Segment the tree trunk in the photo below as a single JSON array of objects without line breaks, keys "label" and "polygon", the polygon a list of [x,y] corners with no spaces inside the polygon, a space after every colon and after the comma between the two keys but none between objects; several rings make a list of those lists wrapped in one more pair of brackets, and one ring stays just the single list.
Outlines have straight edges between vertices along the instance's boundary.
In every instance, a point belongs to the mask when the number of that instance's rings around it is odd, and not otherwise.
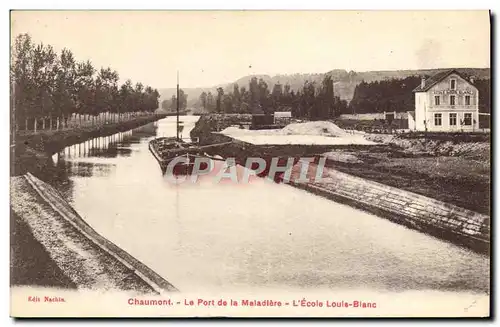
[{"label": "tree trunk", "polygon": [[52,130],[53,122],[53,120],[52,115],[49,119],[49,121],[50,127],[49,125],[49,130]]},{"label": "tree trunk", "polygon": [[36,133],[37,129],[37,120],[35,117],[34,122],[34,133]]},{"label": "tree trunk", "polygon": [[56,130],[59,130],[60,121],[60,117],[57,117],[56,124]]},{"label": "tree trunk", "polygon": [[42,119],[42,130],[45,130],[45,123],[46,119],[44,116]]},{"label": "tree trunk", "polygon": [[25,130],[27,131],[29,129],[28,124],[28,118],[25,118]]}]

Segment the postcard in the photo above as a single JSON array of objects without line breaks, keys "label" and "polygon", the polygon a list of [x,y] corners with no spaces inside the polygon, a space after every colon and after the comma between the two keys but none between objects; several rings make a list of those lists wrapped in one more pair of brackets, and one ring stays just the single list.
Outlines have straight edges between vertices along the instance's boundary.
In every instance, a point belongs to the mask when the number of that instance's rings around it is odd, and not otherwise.
[{"label": "postcard", "polygon": [[10,111],[10,316],[15,317],[463,317],[490,317],[491,126],[490,11],[35,11],[15,10],[11,11]]}]

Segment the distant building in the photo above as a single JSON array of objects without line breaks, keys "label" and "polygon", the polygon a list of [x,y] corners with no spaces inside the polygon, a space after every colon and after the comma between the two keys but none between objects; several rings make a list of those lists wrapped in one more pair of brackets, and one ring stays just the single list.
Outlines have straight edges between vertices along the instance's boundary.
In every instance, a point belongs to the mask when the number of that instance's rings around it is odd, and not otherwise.
[{"label": "distant building", "polygon": [[274,124],[285,125],[289,124],[291,122],[292,116],[290,111],[286,111],[280,112],[276,111],[278,112],[274,112]]},{"label": "distant building", "polygon": [[478,107],[479,99],[479,93],[477,88],[473,84],[473,80],[468,80],[455,70],[451,69],[437,74],[427,79],[422,78],[421,85],[414,89],[415,97],[415,111],[408,112],[408,124],[410,130],[423,131],[441,131],[445,132],[458,131],[473,131],[478,129],[479,117],[479,111]]}]

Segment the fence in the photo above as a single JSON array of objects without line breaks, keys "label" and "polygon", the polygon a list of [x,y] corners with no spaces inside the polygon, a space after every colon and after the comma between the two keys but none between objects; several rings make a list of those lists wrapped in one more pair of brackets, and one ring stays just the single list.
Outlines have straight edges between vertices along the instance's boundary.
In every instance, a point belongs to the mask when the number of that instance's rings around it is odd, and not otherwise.
[{"label": "fence", "polygon": [[22,126],[16,125],[14,130],[19,131],[39,132],[46,130],[61,130],[72,129],[76,127],[86,127],[104,125],[130,120],[138,117],[149,116],[156,113],[144,112],[130,112],[119,114],[106,112],[95,116],[86,114],[72,114],[66,119],[59,117],[47,117],[26,119]]},{"label": "fence", "polygon": [[393,115],[392,119],[405,119],[409,118],[407,112],[398,112],[393,111],[393,112],[372,113],[356,114],[341,114],[338,119],[357,120],[384,120],[388,118],[387,115]]}]

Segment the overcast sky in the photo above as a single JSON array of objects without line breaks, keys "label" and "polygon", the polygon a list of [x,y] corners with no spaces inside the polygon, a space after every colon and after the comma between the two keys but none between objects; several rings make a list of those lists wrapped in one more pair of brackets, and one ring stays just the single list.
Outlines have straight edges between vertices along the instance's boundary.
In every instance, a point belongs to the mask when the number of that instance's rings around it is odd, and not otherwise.
[{"label": "overcast sky", "polygon": [[355,12],[351,11],[284,11],[278,12],[250,11],[222,12],[204,11],[169,12],[163,11],[59,11],[23,12],[12,12],[12,34],[29,33],[35,41],[51,44],[58,51],[65,47],[72,50],[77,60],[91,60],[95,67],[108,66],[118,71],[121,81],[129,78],[134,82],[141,82],[156,88],[176,87],[176,71],[180,69],[181,87],[210,86],[233,81],[248,74],[266,74],[321,73],[334,69],[342,69],[359,71],[459,67],[489,67],[490,59],[489,13],[485,11],[384,12],[380,11]]}]

